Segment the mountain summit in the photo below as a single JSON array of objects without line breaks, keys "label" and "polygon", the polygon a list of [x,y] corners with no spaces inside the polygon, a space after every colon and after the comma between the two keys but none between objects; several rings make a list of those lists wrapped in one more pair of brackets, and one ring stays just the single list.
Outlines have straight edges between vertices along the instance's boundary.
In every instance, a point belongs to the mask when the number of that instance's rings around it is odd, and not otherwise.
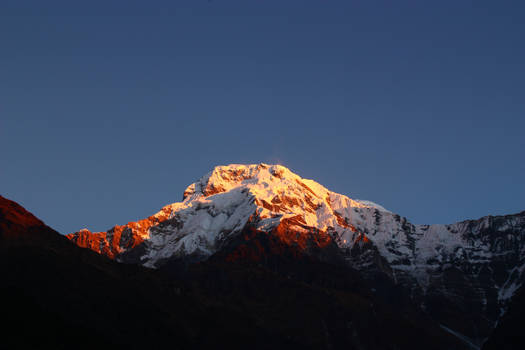
[{"label": "mountain summit", "polygon": [[183,201],[167,205],[157,213],[145,219],[115,227],[105,232],[91,232],[86,229],[66,236],[75,243],[121,262],[142,264],[147,267],[159,268],[174,260],[201,261],[219,253],[227,260],[245,259],[262,262],[268,254],[300,256],[348,266],[359,271],[373,284],[386,279],[406,289],[413,301],[452,332],[468,337],[474,345],[482,344],[505,309],[508,302],[525,279],[525,213],[503,216],[489,216],[448,225],[413,225],[406,219],[372,202],[353,199],[330,191],[315,181],[302,178],[283,166],[262,164],[218,166],[184,190]]},{"label": "mountain summit", "polygon": [[[183,201],[165,206],[157,213],[143,220],[112,228],[106,232],[93,233],[85,229],[67,236],[76,243],[118,260],[140,246],[140,263],[149,267],[157,267],[167,259],[191,255],[204,258],[216,252],[227,240],[243,230],[248,225],[256,230],[279,234],[291,244],[296,244],[306,250],[308,242],[323,246],[334,240],[341,248],[351,247],[357,242],[368,242],[366,235],[355,227],[368,227],[373,219],[368,214],[378,212],[390,213],[383,208],[371,202],[355,200],[330,191],[313,180],[304,179],[282,166],[262,164],[242,165],[233,164],[226,166],[219,166],[186,189],[183,195]],[[284,235],[291,231],[294,235]]]}]

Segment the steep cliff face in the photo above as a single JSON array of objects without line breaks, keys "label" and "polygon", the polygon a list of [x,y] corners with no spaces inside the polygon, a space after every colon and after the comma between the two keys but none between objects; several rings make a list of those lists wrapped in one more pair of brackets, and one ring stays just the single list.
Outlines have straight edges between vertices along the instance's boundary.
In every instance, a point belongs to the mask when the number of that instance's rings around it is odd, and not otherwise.
[{"label": "steep cliff face", "polygon": [[[394,220],[400,224],[392,231],[386,231],[382,228],[384,215],[379,215],[373,233],[363,228],[372,242],[361,249],[347,250],[346,255],[352,264],[372,279],[378,273],[383,272],[408,289],[413,299],[425,310],[448,327],[468,336],[478,345],[483,343],[498,319],[505,311],[508,303],[517,289],[523,284],[525,265],[525,212],[514,215],[484,217],[478,220],[470,220],[448,225],[412,225],[403,218],[394,216]],[[383,240],[388,233],[392,235],[390,239]],[[387,223],[391,222],[392,217],[387,217]]]},{"label": "steep cliff face", "polygon": [[106,232],[92,232],[86,229],[83,229],[74,234],[67,235],[67,237],[79,246],[84,248],[88,248],[100,254],[105,255],[113,259],[117,258],[121,254],[138,246],[145,240],[149,238],[149,230],[154,227],[164,224],[168,221],[170,213],[169,208],[164,208],[154,215],[136,222],[131,222],[125,225],[118,225],[114,227]]},{"label": "steep cliff face", "polygon": [[[476,344],[481,344],[488,335],[516,289],[523,283],[525,267],[524,237],[525,233],[525,212],[514,215],[481,218],[448,225],[416,225],[372,202],[357,200],[330,191],[313,180],[304,179],[280,165],[255,164],[219,166],[186,189],[183,195],[183,201],[165,206],[156,214],[146,219],[116,227],[106,232],[92,233],[84,229],[67,237],[78,244],[120,261],[141,264],[148,267],[159,267],[172,259],[204,260],[218,252],[240,236],[251,237],[249,232],[264,233],[300,252],[327,261],[345,260],[353,267],[361,271],[372,282],[381,276],[386,276],[409,291],[411,297],[417,304],[445,326],[467,336]],[[236,251],[236,257],[244,259],[250,255],[243,256],[242,249]],[[256,256],[252,246],[250,254]]]}]

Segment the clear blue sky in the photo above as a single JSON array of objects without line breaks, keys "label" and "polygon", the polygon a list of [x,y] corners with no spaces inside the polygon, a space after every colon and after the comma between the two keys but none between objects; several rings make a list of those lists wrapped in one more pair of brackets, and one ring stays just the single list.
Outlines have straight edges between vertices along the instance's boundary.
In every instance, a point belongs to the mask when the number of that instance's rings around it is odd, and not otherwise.
[{"label": "clear blue sky", "polygon": [[330,189],[357,198],[373,200],[417,223],[450,223],[458,220],[525,210],[525,9],[523,1],[206,1],[88,1],[1,1],[0,11],[0,193],[22,204],[63,234],[83,228],[102,230],[150,215],[166,204],[180,200],[185,187],[221,163],[281,163],[304,177],[315,179]]}]

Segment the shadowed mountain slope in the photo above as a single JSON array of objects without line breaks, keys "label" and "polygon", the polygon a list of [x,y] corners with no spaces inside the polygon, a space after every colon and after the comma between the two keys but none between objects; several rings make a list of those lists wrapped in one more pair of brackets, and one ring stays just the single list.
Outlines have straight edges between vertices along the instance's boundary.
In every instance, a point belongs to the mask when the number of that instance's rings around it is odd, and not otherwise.
[{"label": "shadowed mountain slope", "polygon": [[525,336],[524,332],[525,322],[525,288],[522,287],[513,298],[509,306],[508,310],[499,321],[498,324],[487,341],[483,346],[483,350],[498,350],[505,349],[512,350],[525,349]]},{"label": "shadowed mountain slope", "polygon": [[3,317],[9,321],[3,329],[3,344],[8,348],[91,348],[134,349],[167,346],[180,349],[196,349],[211,345],[215,348],[358,349],[461,349],[465,348],[456,338],[441,330],[436,324],[409,308],[403,313],[380,298],[375,297],[363,283],[357,272],[349,273],[344,267],[321,261],[310,255],[298,254],[284,241],[266,242],[267,236],[258,236],[260,232],[246,232],[250,237],[242,252],[269,248],[266,261],[252,259],[248,253],[240,260],[239,244],[232,243],[219,255],[214,255],[206,261],[175,269],[176,261],[167,262],[164,269],[154,270],[114,262],[89,250],[79,248],[54,231],[14,202],[0,196],[0,273],[3,281],[0,291],[4,301]]}]

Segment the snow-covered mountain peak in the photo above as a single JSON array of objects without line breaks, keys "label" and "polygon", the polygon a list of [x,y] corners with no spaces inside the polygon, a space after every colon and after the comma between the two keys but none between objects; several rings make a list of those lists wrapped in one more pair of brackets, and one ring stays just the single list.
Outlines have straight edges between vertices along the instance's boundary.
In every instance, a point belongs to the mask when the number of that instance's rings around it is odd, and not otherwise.
[{"label": "snow-covered mountain peak", "polygon": [[[248,224],[259,230],[267,232],[278,229],[292,231],[306,235],[316,231],[315,235],[329,235],[340,247],[351,247],[357,241],[366,241],[367,237],[363,234],[374,222],[376,212],[385,211],[382,207],[370,202],[354,200],[329,190],[315,181],[302,178],[282,165],[270,165],[262,163],[248,165],[236,164],[218,166],[187,188],[184,193],[183,201],[167,205],[157,213],[143,220],[112,228],[106,232],[93,233],[83,230],[68,236],[79,244],[115,258],[133,249],[138,245],[143,245],[148,253],[140,258],[146,266],[155,266],[158,262],[173,256],[193,254],[208,256],[218,250],[221,242],[243,230]],[[299,240],[305,237],[295,236]]]},{"label": "snow-covered mountain peak", "polygon": [[[238,256],[249,256],[245,243],[250,240],[251,247],[268,247],[279,253],[279,245],[288,247],[295,252],[320,258],[330,255],[342,259],[371,278],[383,274],[410,290],[413,298],[426,307],[426,303],[431,306],[435,293],[451,302],[458,298],[481,311],[477,322],[484,319],[488,330],[500,314],[500,308],[525,281],[525,214],[481,218],[448,225],[413,225],[406,219],[372,202],[354,199],[331,191],[315,181],[303,178],[281,165],[262,164],[234,164],[217,167],[184,190],[183,201],[166,205],[157,213],[145,219],[114,227],[105,232],[91,232],[85,229],[67,236],[75,243],[120,261],[140,264],[150,267],[159,267],[173,259],[203,260],[216,253],[223,253],[235,245]],[[478,334],[475,321],[468,334]],[[270,242],[277,242],[275,246],[269,246]]]},{"label": "snow-covered mountain peak", "polygon": [[[299,176],[295,174],[285,167],[280,165],[270,165],[262,163],[258,164],[251,164],[247,165],[241,164],[232,164],[225,166],[217,166],[210,172],[188,187],[184,193],[184,198],[199,196],[208,196],[222,192],[226,192],[234,188],[242,186],[249,187],[255,190],[258,188],[269,188],[275,191],[281,190],[293,183],[302,180]],[[327,192],[325,188],[317,184],[323,192]]]},{"label": "snow-covered mountain peak", "polygon": [[[201,178],[196,182],[187,187],[183,197],[184,201],[191,201],[201,197],[207,197],[218,193],[227,192],[235,188],[246,188],[253,196],[262,201],[274,200],[285,195],[289,197],[294,196],[301,199],[315,198],[321,200],[331,195],[342,196],[330,191],[320,184],[313,180],[302,178],[287,168],[281,165],[270,165],[262,163],[258,164],[232,164],[225,166],[217,166],[212,171]],[[355,207],[359,207],[374,208],[383,211],[387,210],[371,201],[353,200],[348,199],[350,204]]]}]

